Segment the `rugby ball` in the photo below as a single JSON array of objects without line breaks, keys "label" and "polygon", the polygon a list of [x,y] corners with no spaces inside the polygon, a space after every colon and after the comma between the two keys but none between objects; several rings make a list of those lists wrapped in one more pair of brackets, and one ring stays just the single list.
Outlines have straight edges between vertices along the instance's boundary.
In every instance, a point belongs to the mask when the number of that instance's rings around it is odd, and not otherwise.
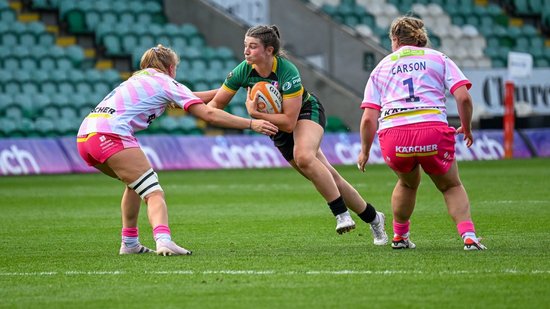
[{"label": "rugby ball", "polygon": [[274,114],[282,112],[282,95],[275,86],[268,82],[262,81],[256,83],[251,90],[250,95],[253,100],[258,92],[258,111],[263,113]]}]

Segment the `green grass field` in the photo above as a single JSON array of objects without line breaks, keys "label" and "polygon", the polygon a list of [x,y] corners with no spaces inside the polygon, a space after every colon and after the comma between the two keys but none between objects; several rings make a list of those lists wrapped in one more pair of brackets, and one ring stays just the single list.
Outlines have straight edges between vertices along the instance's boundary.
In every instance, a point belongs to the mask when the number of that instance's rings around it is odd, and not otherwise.
[{"label": "green grass field", "polygon": [[[368,227],[355,216],[358,228],[350,234],[338,235],[334,232],[335,221],[324,201],[309,182],[290,169],[159,172],[160,178],[166,192],[173,239],[194,252],[192,256],[164,257],[153,255],[119,256],[120,234],[119,202],[124,185],[101,174],[12,177],[0,177],[0,262],[0,307],[37,308],[424,308],[550,308],[550,193],[550,159],[504,161],[460,162],[461,176],[471,198],[473,219],[478,233],[489,250],[482,252],[464,252],[456,228],[447,214],[442,196],[424,176],[411,226],[411,237],[417,245],[416,250],[394,251],[389,246],[375,247]],[[351,166],[337,167],[364,197],[387,215],[387,231],[392,236],[390,197],[396,178],[385,165],[373,165],[363,175]],[[139,226],[142,243],[155,248],[144,207]]]}]

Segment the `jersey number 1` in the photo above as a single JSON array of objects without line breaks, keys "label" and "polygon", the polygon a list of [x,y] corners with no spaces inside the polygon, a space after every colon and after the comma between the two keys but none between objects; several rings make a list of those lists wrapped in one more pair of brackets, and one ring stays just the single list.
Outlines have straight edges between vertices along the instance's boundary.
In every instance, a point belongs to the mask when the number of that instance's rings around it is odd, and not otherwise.
[{"label": "jersey number 1", "polygon": [[413,82],[412,78],[410,78],[403,81],[404,86],[405,85],[408,86],[409,96],[405,101],[408,102],[416,102],[420,101],[420,98],[414,95],[414,91]]}]

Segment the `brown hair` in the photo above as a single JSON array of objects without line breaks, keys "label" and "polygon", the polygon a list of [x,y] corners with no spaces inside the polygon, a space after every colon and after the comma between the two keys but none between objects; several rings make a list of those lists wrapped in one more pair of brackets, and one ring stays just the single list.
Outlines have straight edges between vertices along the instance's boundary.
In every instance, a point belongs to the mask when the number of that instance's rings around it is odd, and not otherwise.
[{"label": "brown hair", "polygon": [[393,38],[397,39],[399,46],[410,45],[412,46],[423,47],[429,46],[429,39],[423,20],[412,16],[403,16],[395,18],[391,25],[389,33],[390,39]]},{"label": "brown hair", "polygon": [[179,64],[179,57],[173,50],[162,45],[158,44],[157,46],[149,49],[145,52],[141,58],[140,65],[140,69],[152,68],[156,69],[168,75],[169,75],[170,71],[169,69],[171,65],[176,66]]},{"label": "brown hair", "polygon": [[285,52],[282,50],[280,40],[280,33],[278,27],[275,25],[268,26],[266,25],[258,25],[252,27],[248,29],[245,35],[251,37],[256,38],[260,40],[264,47],[270,46],[274,48],[273,55],[284,56]]}]

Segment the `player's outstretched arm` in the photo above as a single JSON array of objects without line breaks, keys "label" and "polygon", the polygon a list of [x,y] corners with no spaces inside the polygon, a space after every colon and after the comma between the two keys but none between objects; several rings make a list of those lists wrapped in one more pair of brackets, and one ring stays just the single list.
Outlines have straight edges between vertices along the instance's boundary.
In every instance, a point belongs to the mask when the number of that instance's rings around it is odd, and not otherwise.
[{"label": "player's outstretched arm", "polygon": [[216,126],[243,130],[246,129],[251,129],[259,133],[267,135],[272,135],[278,132],[278,128],[268,121],[262,120],[248,119],[233,115],[219,109],[203,104],[193,104],[187,109],[191,114],[203,120]]},{"label": "player's outstretched arm", "polygon": [[214,98],[218,91],[218,89],[214,89],[212,90],[194,92],[192,93],[203,101],[203,102],[208,103]]}]

